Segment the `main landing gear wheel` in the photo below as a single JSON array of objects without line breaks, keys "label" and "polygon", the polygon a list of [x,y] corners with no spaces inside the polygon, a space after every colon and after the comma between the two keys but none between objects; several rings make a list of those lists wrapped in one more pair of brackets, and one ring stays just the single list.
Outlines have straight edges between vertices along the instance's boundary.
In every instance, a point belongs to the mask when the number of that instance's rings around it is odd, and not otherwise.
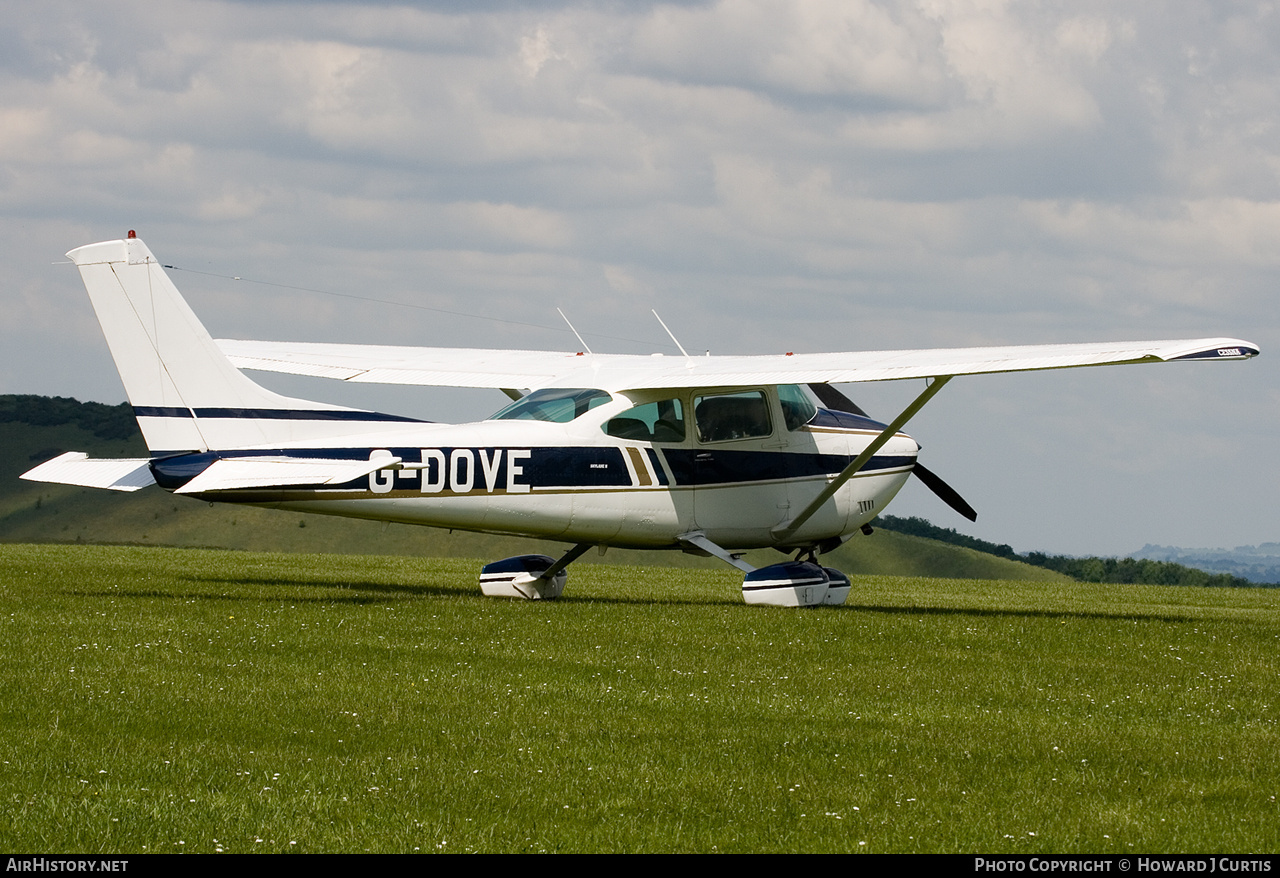
[{"label": "main landing gear wheel", "polygon": [[485,596],[519,598],[530,600],[547,600],[559,597],[567,581],[567,571],[562,569],[548,577],[545,572],[555,564],[555,559],[548,556],[535,554],[511,557],[485,565],[482,569],[479,580],[482,592]]},{"label": "main landing gear wheel", "polygon": [[558,559],[536,554],[516,556],[487,564],[482,569],[480,577],[481,590],[486,596],[519,598],[529,600],[550,600],[560,596],[567,581],[567,566],[591,548],[591,543],[579,543]]}]

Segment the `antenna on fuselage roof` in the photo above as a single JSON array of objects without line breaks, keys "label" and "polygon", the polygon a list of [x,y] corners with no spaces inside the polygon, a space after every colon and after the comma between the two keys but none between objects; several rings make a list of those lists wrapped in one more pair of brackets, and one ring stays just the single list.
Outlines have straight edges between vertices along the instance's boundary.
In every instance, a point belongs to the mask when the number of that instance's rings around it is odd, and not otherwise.
[{"label": "antenna on fuselage roof", "polygon": [[587,353],[593,353],[576,329],[561,309],[557,307],[557,311],[573,333],[577,338]]},{"label": "antenna on fuselage roof", "polygon": [[655,310],[651,308],[651,311],[680,351],[687,358],[691,357]]}]

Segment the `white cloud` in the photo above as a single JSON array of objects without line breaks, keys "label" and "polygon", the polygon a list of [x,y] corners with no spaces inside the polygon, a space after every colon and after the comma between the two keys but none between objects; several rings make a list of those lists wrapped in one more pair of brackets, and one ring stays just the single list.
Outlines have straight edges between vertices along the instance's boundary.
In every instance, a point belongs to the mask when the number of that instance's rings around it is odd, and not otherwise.
[{"label": "white cloud", "polygon": [[661,6],[636,26],[631,59],[640,69],[650,68],[684,79],[805,95],[842,96],[931,106],[942,98],[944,73],[934,43],[935,37],[914,11],[863,1],[804,0],[789,4],[768,3],[763,0],[722,0],[711,5],[691,7]]},{"label": "white cloud", "polygon": [[537,76],[547,62],[551,60],[562,61],[568,58],[567,54],[557,51],[552,45],[550,35],[545,27],[540,25],[535,30],[533,34],[522,36],[519,55],[525,75],[531,78]]}]

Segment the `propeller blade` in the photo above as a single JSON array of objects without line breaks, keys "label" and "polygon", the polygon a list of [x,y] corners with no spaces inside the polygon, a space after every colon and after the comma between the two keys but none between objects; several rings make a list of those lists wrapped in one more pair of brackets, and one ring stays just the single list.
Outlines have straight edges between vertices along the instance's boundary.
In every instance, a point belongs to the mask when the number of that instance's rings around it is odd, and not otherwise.
[{"label": "propeller blade", "polygon": [[923,465],[917,462],[914,466],[913,472],[923,483],[927,487],[945,503],[970,521],[976,521],[977,513],[958,493],[934,473]]},{"label": "propeller blade", "polygon": [[864,417],[869,417],[866,413],[839,390],[830,384],[818,383],[809,383],[809,387],[824,405],[828,409],[847,412]]},{"label": "propeller blade", "polygon": [[[918,462],[914,466],[913,472],[924,484],[947,505],[970,521],[976,521],[977,513],[959,494],[937,475]],[[848,412],[865,417],[870,417],[838,389],[829,384],[821,383],[809,383],[809,387],[824,405],[831,410]]]}]

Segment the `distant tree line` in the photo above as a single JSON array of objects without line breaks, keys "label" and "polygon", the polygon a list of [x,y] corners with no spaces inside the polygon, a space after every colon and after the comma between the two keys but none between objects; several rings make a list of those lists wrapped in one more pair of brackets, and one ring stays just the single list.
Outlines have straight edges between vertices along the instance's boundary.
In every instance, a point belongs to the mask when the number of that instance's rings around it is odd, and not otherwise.
[{"label": "distant tree line", "polygon": [[1052,570],[1085,582],[1222,587],[1278,587],[1274,584],[1261,584],[1229,574],[1215,574],[1172,562],[1144,560],[1129,558],[1073,557],[1033,552],[1018,555],[1009,545],[993,543],[959,533],[953,529],[939,527],[922,518],[882,515],[872,522],[873,526],[900,533],[936,540]]},{"label": "distant tree line", "polygon": [[127,402],[112,406],[94,402],[81,402],[73,398],[26,395],[0,395],[0,423],[18,422],[36,426],[54,426],[74,424],[102,439],[111,440],[129,439],[141,434],[131,407]]}]

